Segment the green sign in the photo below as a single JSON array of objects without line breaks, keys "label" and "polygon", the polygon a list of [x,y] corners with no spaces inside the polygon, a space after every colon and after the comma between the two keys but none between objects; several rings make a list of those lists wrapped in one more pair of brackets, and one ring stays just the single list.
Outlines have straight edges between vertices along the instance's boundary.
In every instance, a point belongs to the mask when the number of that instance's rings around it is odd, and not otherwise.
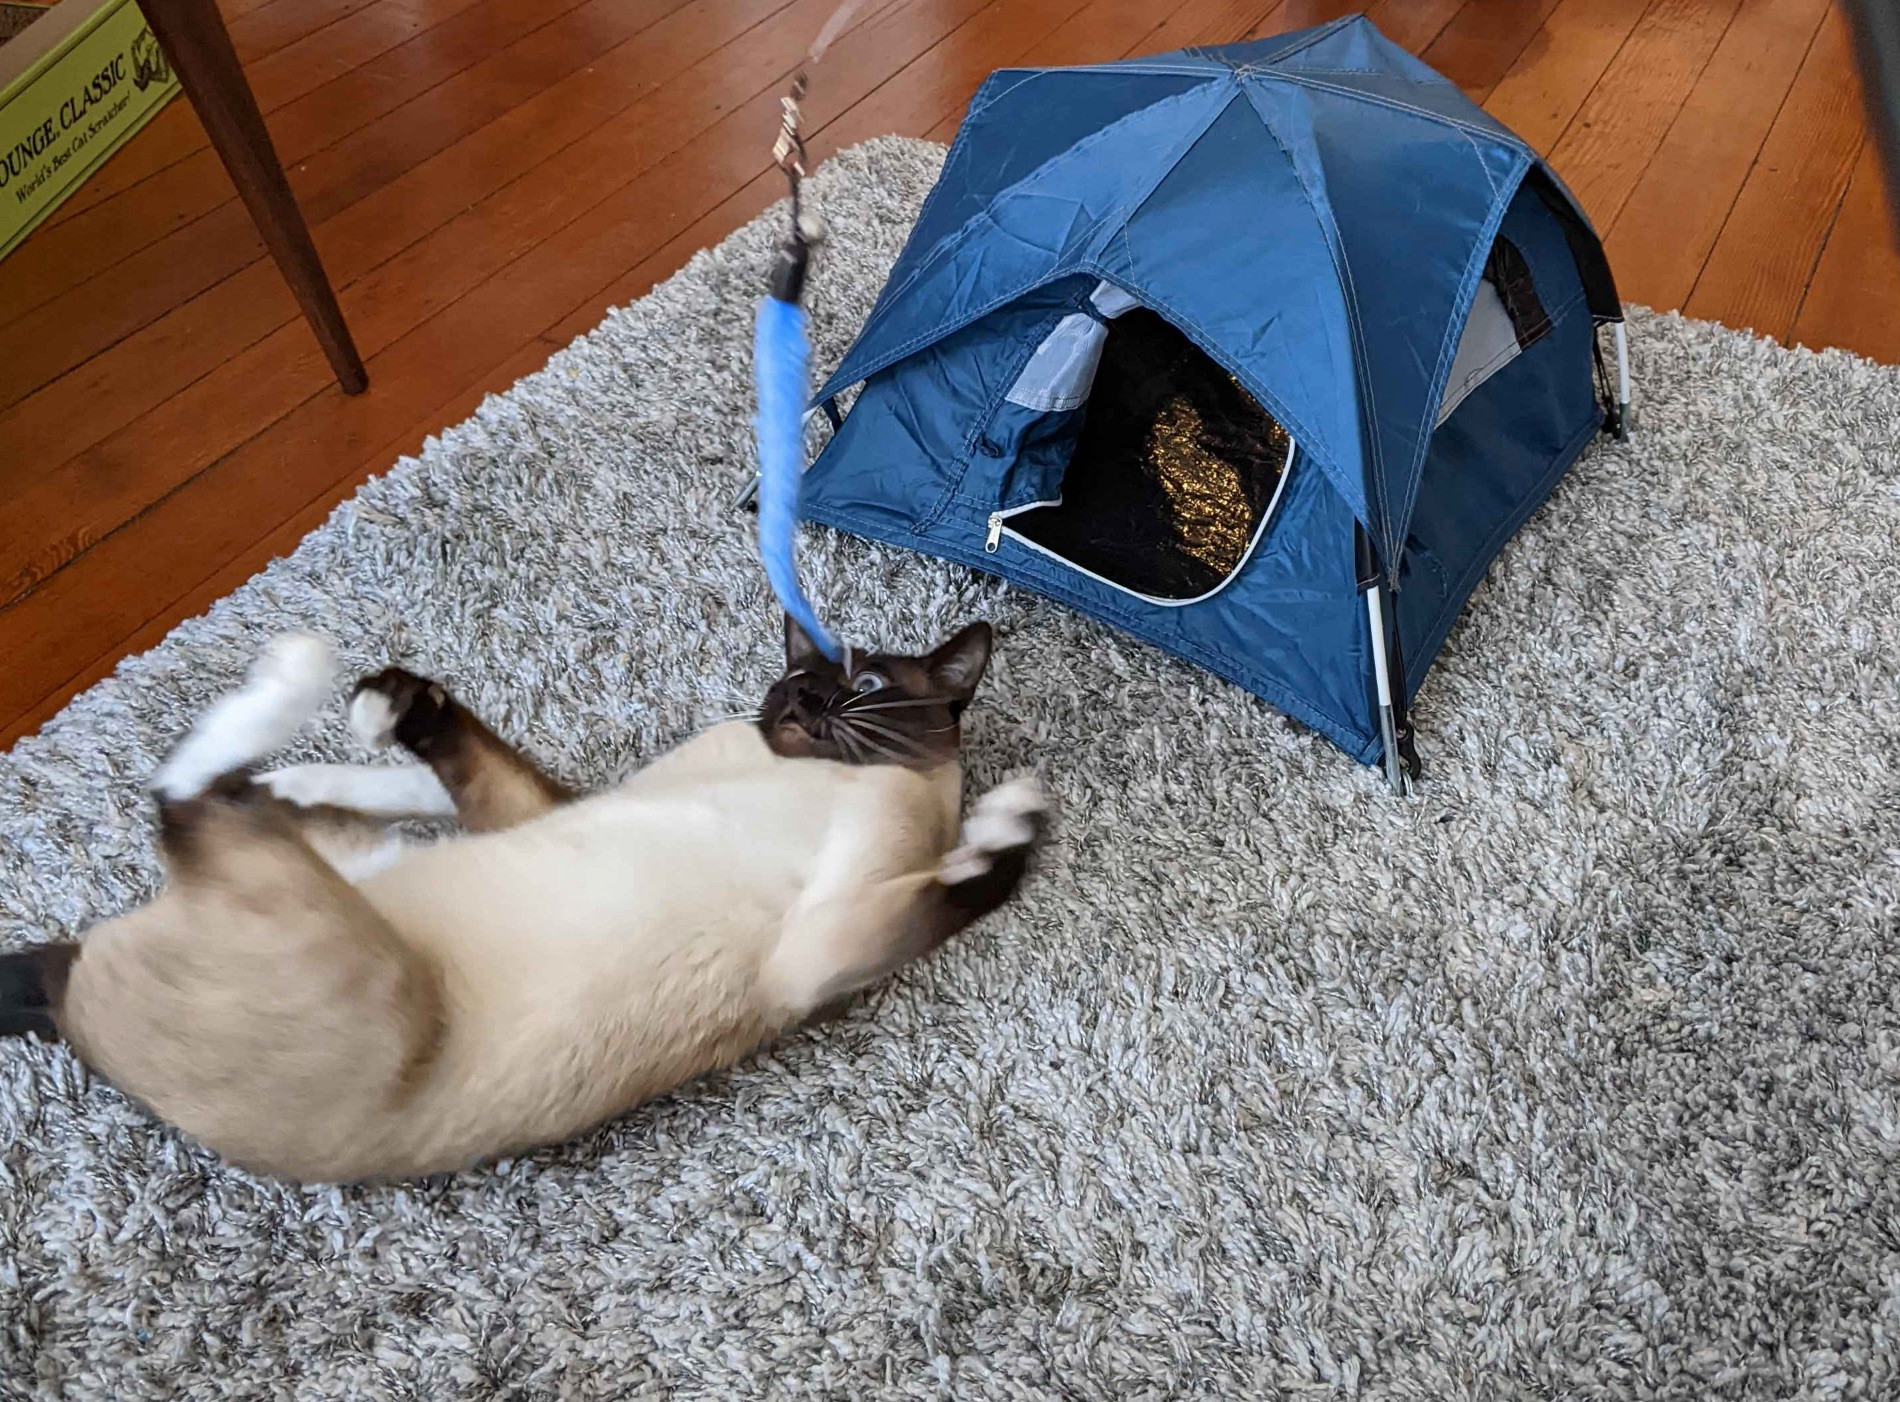
[{"label": "green sign", "polygon": [[[0,91],[0,257],[10,251],[120,145],[135,132],[178,90],[171,67],[133,0],[107,0],[92,15]],[[31,28],[12,43],[30,42]]]}]

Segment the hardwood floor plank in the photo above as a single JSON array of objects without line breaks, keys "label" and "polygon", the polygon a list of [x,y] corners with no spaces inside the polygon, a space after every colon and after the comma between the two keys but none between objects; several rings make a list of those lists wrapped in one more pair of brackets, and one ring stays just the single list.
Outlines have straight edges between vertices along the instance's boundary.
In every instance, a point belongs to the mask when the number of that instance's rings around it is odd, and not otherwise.
[{"label": "hardwood floor plank", "polygon": [[[391,176],[360,200],[325,219],[320,202],[305,198],[304,208],[331,277],[340,289],[517,178],[537,172],[545,183],[548,161],[601,126],[616,109],[627,111],[704,58],[745,37],[753,22],[768,19],[785,0],[705,0],[672,12],[579,71],[572,71],[422,162]],[[43,456],[63,456],[79,451],[224,363],[273,328],[295,320],[294,309],[264,288],[274,269],[255,257],[234,276],[207,282],[216,272],[172,268],[163,246],[86,285],[87,296],[105,304],[96,309],[64,299],[23,319],[0,340],[0,403],[52,379],[34,359],[86,366],[86,379],[117,384],[106,413],[118,421],[73,416],[57,391],[31,416],[59,442],[39,447]],[[199,221],[189,240],[200,244],[211,230],[256,252],[259,243],[242,209],[233,203],[214,223]],[[95,358],[87,352],[102,323],[134,319],[119,299],[139,296],[157,317],[127,330]],[[178,278],[170,304],[140,276]],[[154,362],[148,341],[170,342],[177,356]],[[556,36],[548,41],[570,67],[580,61]],[[631,24],[634,10],[619,0],[616,24]],[[391,153],[370,151],[365,179]],[[433,109],[415,120],[453,119],[452,109]],[[73,328],[59,317],[60,310],[92,321]],[[756,54],[757,39],[735,53]],[[0,431],[21,431],[0,416]],[[194,333],[183,336],[177,322],[191,323]]]},{"label": "hardwood floor plank", "polygon": [[1680,309],[1690,294],[1827,12],[1830,0],[1746,0],[1606,235],[1606,249],[1624,298],[1664,310]]},{"label": "hardwood floor plank", "polygon": [[[268,58],[246,69],[261,109],[267,114],[282,159],[288,166],[302,160],[575,9],[583,0],[484,0],[307,93],[280,89]],[[65,222],[206,149],[206,137],[185,103],[176,103],[115,155],[62,206],[54,220]]]},{"label": "hardwood floor plank", "polygon": [[[953,134],[970,93],[995,68],[1027,65],[1039,41],[1029,37],[1026,47],[1016,47],[1036,28],[1035,7],[1028,4],[992,5],[905,70],[897,78],[813,133],[810,146],[818,160],[870,137],[888,132],[925,133],[940,141]],[[771,205],[784,192],[775,171],[764,170],[668,242],[542,331],[545,339],[562,346],[595,327],[609,311],[639,298],[685,262],[697,248],[709,246]],[[1124,54],[1156,49],[1149,40],[1165,32],[1165,49],[1233,42],[1270,30],[1284,4],[1279,0],[1190,0],[1165,21],[1160,31],[1134,40]],[[1060,23],[1051,17],[1061,5],[1043,6],[1043,23]]]},{"label": "hardwood floor plank", "polygon": [[259,8],[271,0],[218,0],[218,8],[227,24],[241,16]]},{"label": "hardwood floor plank", "polygon": [[1468,0],[1377,0],[1365,8],[1367,16],[1388,38],[1415,54],[1422,54],[1439,36],[1465,6]]},{"label": "hardwood floor plank", "polygon": [[1900,252],[1886,195],[1877,144],[1870,140],[1864,144],[1839,215],[1830,234],[1791,332],[1791,340],[1814,347],[1841,347],[1889,364],[1900,364]]},{"label": "hardwood floor plank", "polygon": [[1425,50],[1422,57],[1466,92],[1475,101],[1483,103],[1497,84],[1530,45],[1560,0],[1469,0]]},{"label": "hardwood floor plank", "polygon": [[[760,133],[773,130],[779,94],[775,83],[492,275],[366,360],[381,393],[346,398],[330,385],[182,484],[0,613],[0,651],[33,659],[33,668],[0,675],[0,716],[17,716],[38,702],[48,677],[71,676],[94,654],[86,638],[124,637],[166,609],[212,567],[241,553],[263,533],[257,526],[280,517],[288,500],[310,501],[339,482],[422,407],[454,394],[510,348],[533,340],[548,320],[548,306],[571,306],[680,231],[724,189],[734,188],[756,173],[763,161]],[[807,104],[821,122],[879,86],[892,63],[921,54],[978,3],[944,4],[934,0],[886,10],[841,37],[826,60],[827,80]],[[570,199],[598,194],[568,173],[560,180]],[[809,25],[799,32],[794,55],[810,37]],[[646,128],[678,109],[668,105]]]},{"label": "hardwood floor plank", "polygon": [[[970,94],[994,69],[1027,64],[1033,45],[1070,19],[1087,0],[1016,0],[986,7],[879,88],[838,117],[814,126],[808,146],[816,162],[859,140],[890,132],[920,134],[957,122]],[[593,328],[612,308],[632,302],[685,261],[694,249],[716,240],[761,212],[784,194],[782,179],[762,161],[745,183],[655,250],[589,293],[540,333],[560,345]]]},{"label": "hardwood floor plank", "polygon": [[476,5],[479,0],[428,0],[424,3],[396,4],[383,0],[265,57],[247,67],[247,75],[255,88],[261,86],[271,91],[276,106],[287,104],[441,26]]},{"label": "hardwood floor plank", "polygon": [[[643,63],[646,53],[632,41],[679,13],[683,0],[598,0],[571,25],[561,22],[536,30],[508,51],[406,103],[383,122],[359,131],[288,169],[291,185],[322,249],[324,222],[424,161],[531,106],[564,132],[622,109],[645,89],[612,92],[603,73]],[[41,303],[11,321],[0,347],[0,406],[13,402],[51,377],[79,363],[261,256],[262,246],[242,204],[226,199],[182,227],[116,262],[66,295]],[[701,30],[723,42],[731,37],[730,24],[759,18],[759,4],[701,0],[691,8]],[[31,298],[33,284],[0,270],[0,295]],[[230,189],[215,161],[204,160],[202,178]],[[37,346],[34,358],[9,357],[8,346]],[[768,11],[785,0],[767,0]]]},{"label": "hardwood floor plank", "polygon": [[1838,9],[1830,8],[1684,308],[1687,314],[1787,339],[1846,191],[1865,136],[1865,123],[1848,26]]},{"label": "hardwood floor plank", "polygon": [[[35,327],[20,323],[34,311],[56,304],[61,297],[195,221],[205,211],[236,200],[235,188],[218,159],[207,150],[202,159],[173,167],[163,182],[147,182],[128,194],[60,224],[35,229],[0,265],[0,335],[36,338]],[[87,305],[83,300],[65,309],[64,320],[84,322],[66,337],[72,344],[85,345],[93,338]],[[79,360],[70,357],[55,363],[59,374]]]},{"label": "hardwood floor plank", "polygon": [[206,145],[208,140],[188,100],[179,95],[153,116],[133,141],[126,142],[61,203],[29,237],[29,242],[48,236],[45,231],[60,226],[153,173],[171,165],[184,154]]},{"label": "hardwood floor plank", "polygon": [[[524,106],[520,140],[492,146],[500,170],[445,159],[380,191],[377,201],[317,230],[328,259],[359,346],[368,358],[519,256],[559,223],[585,212],[717,119],[731,91],[764,93],[778,82],[832,0],[801,0],[694,63],[707,41],[702,14],[653,30],[635,55],[647,75],[637,86],[647,93],[630,108],[563,147],[564,127]],[[225,315],[247,318],[240,334],[262,337],[228,359],[211,349],[213,368],[97,444],[49,470],[37,470],[12,486],[12,508],[0,522],[0,602],[13,600],[195,472],[269,426],[327,385],[328,369],[312,357],[314,342],[288,305],[267,263],[246,270],[247,301],[227,310],[224,286],[166,318],[168,335]],[[899,8],[912,22],[896,29],[892,44],[921,43],[945,22],[921,4]],[[274,329],[259,331],[253,307],[269,305],[283,315]],[[37,415],[42,432],[58,433],[72,423],[47,412]],[[568,126],[584,130],[593,115],[583,109]],[[124,374],[140,374],[141,358],[126,356]],[[726,24],[738,24],[738,5],[727,5]]]},{"label": "hardwood floor plank", "polygon": [[1290,32],[1319,26],[1366,8],[1364,0],[1288,0],[1283,9],[1280,23],[1274,32]]},{"label": "hardwood floor plank", "polygon": [[1557,143],[1654,0],[1562,0],[1482,104],[1540,153],[1548,153]]},{"label": "hardwood floor plank", "polygon": [[312,34],[373,4],[379,0],[267,0],[267,2],[226,23],[240,60],[248,64]]},{"label": "hardwood floor plank", "polygon": [[1279,28],[1279,16],[1284,7],[1284,0],[1205,0],[1180,7],[1131,50],[1131,54],[1165,52],[1193,46],[1215,46],[1242,41],[1259,33],[1269,33]]},{"label": "hardwood floor plank", "polygon": [[[1030,46],[1014,63],[1031,68],[1056,63],[1084,64],[1114,62],[1124,57],[1179,8],[1179,0],[1090,0],[1043,38]],[[891,130],[906,130],[902,125]]]},{"label": "hardwood floor plank", "polygon": [[1548,156],[1599,230],[1612,225],[1736,15],[1741,0],[1656,0],[1604,73],[1561,138]]}]

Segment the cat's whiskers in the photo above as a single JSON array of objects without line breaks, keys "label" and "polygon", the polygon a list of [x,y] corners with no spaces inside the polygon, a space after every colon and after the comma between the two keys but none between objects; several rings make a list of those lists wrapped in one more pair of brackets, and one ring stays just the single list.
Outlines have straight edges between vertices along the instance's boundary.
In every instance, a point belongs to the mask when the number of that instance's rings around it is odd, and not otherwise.
[{"label": "cat's whiskers", "polygon": [[698,722],[695,734],[703,734],[710,730],[719,726],[739,721],[755,724],[761,719],[761,712],[756,709],[719,716]]},{"label": "cat's whiskers", "polygon": [[[902,763],[909,759],[921,758],[921,755],[915,753],[907,754],[888,745],[868,734],[858,733],[854,738],[863,745],[895,761]],[[848,733],[841,728],[836,733],[843,735]]]},{"label": "cat's whiskers", "polygon": [[850,763],[859,764],[864,763],[864,751],[857,739],[845,730],[834,727],[833,734]]},{"label": "cat's whiskers", "polygon": [[950,698],[936,695],[913,698],[906,698],[881,702],[869,699],[879,693],[873,692],[866,697],[848,701],[839,709],[847,713],[872,712],[947,705]]},{"label": "cat's whiskers", "polygon": [[922,747],[912,736],[880,722],[862,716],[850,718],[849,724],[885,738],[895,743],[912,747],[921,755]]},{"label": "cat's whiskers", "polygon": [[860,743],[900,763],[929,758],[928,753],[923,746],[905,735],[862,718],[849,718],[840,716],[834,724],[834,734],[850,735]]}]

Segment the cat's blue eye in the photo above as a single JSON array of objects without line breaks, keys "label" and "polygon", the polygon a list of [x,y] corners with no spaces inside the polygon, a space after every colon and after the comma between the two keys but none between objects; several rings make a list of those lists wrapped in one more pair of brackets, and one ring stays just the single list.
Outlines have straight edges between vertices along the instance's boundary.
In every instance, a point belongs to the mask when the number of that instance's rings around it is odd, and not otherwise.
[{"label": "cat's blue eye", "polygon": [[884,688],[887,684],[886,680],[878,674],[871,672],[860,673],[854,680],[853,688],[857,693],[866,694],[878,691]]}]

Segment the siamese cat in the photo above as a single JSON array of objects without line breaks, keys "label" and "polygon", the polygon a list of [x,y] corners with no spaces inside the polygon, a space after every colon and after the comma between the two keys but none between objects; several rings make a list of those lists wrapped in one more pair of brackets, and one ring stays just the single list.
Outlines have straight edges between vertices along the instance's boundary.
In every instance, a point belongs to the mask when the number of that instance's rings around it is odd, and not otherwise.
[{"label": "siamese cat", "polygon": [[[250,773],[319,709],[333,689],[333,653],[320,639],[292,635],[272,642],[242,685],[203,714],[153,779],[168,886],[150,905],[92,929],[81,942],[0,957],[0,1031],[63,1036],[93,1070],[219,1154],[248,1169],[311,1183],[424,1176],[565,1138],[744,1055],[928,952],[1014,895],[1045,825],[1046,802],[1033,778],[992,789],[960,824],[960,720],[989,662],[991,630],[978,622],[925,656],[853,655],[835,665],[787,620],[787,667],[753,720],[716,725],[604,791],[578,797],[496,736],[438,684],[394,667],[361,681],[349,705],[352,728],[371,747],[403,746],[422,763],[393,766],[309,765]],[[464,831],[437,841],[406,844],[391,831],[398,820],[447,816]]]}]

